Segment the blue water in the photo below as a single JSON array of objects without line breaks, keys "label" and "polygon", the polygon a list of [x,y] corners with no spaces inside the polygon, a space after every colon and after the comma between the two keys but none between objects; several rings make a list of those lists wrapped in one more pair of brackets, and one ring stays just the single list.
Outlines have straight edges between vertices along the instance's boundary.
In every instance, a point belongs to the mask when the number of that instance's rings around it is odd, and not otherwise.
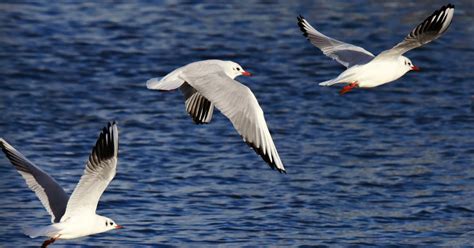
[{"label": "blue water", "polygon": [[[398,81],[370,90],[356,90],[340,97],[337,88],[320,88],[317,83],[337,76],[343,68],[316,49],[302,36],[296,23],[296,15],[301,14],[327,35],[359,45],[375,54],[396,44],[418,23],[446,2],[437,1],[314,1],[272,3],[265,1],[238,1],[226,4],[165,1],[104,1],[97,3],[0,3],[0,134],[40,167],[52,175],[69,192],[73,191],[100,130],[110,120],[118,120],[120,133],[118,174],[101,198],[98,213],[112,218],[126,228],[81,239],[56,242],[53,247],[123,247],[161,245],[165,247],[250,247],[255,246],[302,247],[306,245],[351,246],[421,245],[426,246],[468,246],[474,244],[474,63],[474,5],[471,0],[457,1],[453,24],[445,35],[438,40],[406,54],[423,71],[408,74]],[[184,110],[183,96],[178,92],[164,93],[145,89],[145,81],[188,63],[209,58],[234,60],[256,76],[237,79],[253,90],[263,109],[280,155],[288,171],[286,175],[271,170],[241,139],[227,119],[217,112],[211,125],[194,125]],[[21,233],[21,227],[48,225],[50,218],[39,202],[4,156],[0,154],[0,247],[38,247],[44,238],[31,239]]]}]

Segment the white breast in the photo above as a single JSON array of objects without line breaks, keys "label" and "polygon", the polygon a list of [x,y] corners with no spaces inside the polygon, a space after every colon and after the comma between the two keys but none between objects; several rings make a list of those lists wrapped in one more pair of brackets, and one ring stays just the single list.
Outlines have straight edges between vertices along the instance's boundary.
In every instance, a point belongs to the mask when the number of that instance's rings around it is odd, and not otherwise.
[{"label": "white breast", "polygon": [[73,217],[63,222],[54,224],[52,225],[62,230],[57,234],[61,234],[60,239],[73,239],[90,235],[106,231],[102,228],[98,228],[101,226],[98,224],[105,224],[103,223],[98,223],[98,219],[96,215],[91,215],[89,216]]}]

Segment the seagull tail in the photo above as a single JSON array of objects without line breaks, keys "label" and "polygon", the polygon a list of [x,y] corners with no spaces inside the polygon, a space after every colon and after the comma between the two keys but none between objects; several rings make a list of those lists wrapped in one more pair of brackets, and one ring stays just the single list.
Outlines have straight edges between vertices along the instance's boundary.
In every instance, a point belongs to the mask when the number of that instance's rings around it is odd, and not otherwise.
[{"label": "seagull tail", "polygon": [[157,90],[168,91],[173,90],[181,86],[184,82],[183,80],[167,80],[167,78],[162,78],[156,77],[158,78],[153,78],[149,79],[146,83],[146,87],[149,89],[153,90]]},{"label": "seagull tail", "polygon": [[40,227],[29,227],[23,228],[23,232],[31,238],[35,238],[41,236],[45,236],[52,237],[56,236],[60,229],[59,229],[53,225],[48,225],[50,226]]},{"label": "seagull tail", "polygon": [[335,79],[331,79],[333,80],[330,80],[319,83],[320,86],[331,86],[338,83],[339,82]]}]

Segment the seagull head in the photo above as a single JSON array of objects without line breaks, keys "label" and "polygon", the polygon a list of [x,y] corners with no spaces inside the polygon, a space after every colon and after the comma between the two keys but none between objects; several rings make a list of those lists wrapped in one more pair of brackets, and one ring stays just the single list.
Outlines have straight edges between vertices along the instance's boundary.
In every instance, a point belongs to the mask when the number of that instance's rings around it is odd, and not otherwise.
[{"label": "seagull head", "polygon": [[244,70],[239,64],[232,61],[225,61],[224,65],[223,65],[225,73],[231,78],[233,79],[237,77],[238,76],[249,76],[253,75],[251,73]]},{"label": "seagull head", "polygon": [[103,232],[109,231],[115,229],[121,229],[124,227],[120,225],[119,225],[114,221],[111,219],[106,217],[100,216],[101,217],[99,221],[99,225],[100,225]]},{"label": "seagull head", "polygon": [[420,71],[420,69],[419,67],[414,65],[409,58],[405,57],[406,56],[401,56],[401,63],[403,63],[403,67],[405,68],[407,72],[410,71]]}]

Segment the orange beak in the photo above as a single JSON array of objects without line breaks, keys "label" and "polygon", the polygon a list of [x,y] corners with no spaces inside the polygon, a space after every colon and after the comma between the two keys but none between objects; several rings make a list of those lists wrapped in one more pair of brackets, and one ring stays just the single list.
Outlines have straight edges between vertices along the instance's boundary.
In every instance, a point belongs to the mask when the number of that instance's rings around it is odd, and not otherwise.
[{"label": "orange beak", "polygon": [[412,65],[411,70],[416,71],[420,71],[421,70],[420,67],[414,66],[413,67]]},{"label": "orange beak", "polygon": [[114,228],[117,229],[123,229],[124,227],[120,225],[118,225]]},{"label": "orange beak", "polygon": [[253,75],[249,72],[245,71],[241,73],[243,74],[241,75],[246,76],[251,76]]}]

